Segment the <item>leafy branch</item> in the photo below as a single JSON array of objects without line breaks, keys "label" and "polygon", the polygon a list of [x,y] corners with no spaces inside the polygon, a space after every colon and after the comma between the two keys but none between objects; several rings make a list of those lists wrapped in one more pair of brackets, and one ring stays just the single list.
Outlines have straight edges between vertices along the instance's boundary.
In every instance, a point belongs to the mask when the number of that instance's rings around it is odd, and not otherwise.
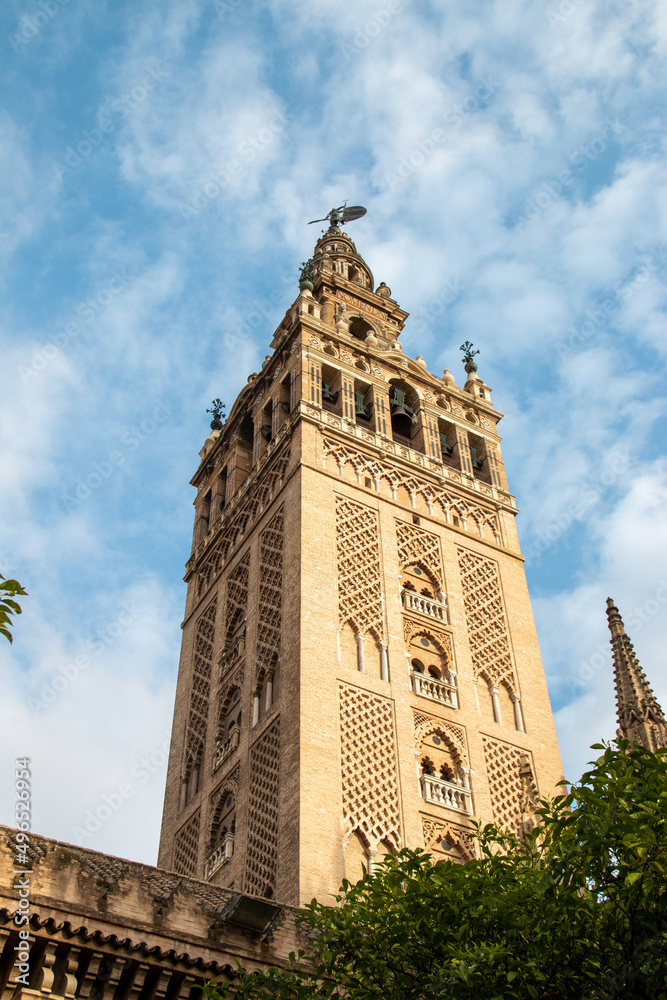
[{"label": "leafy branch", "polygon": [[17,615],[22,613],[22,609],[18,602],[12,599],[17,596],[29,596],[19,582],[13,579],[7,580],[0,574],[0,609],[0,634],[4,635],[11,644],[14,640],[10,630],[14,623],[12,620],[12,615]]}]

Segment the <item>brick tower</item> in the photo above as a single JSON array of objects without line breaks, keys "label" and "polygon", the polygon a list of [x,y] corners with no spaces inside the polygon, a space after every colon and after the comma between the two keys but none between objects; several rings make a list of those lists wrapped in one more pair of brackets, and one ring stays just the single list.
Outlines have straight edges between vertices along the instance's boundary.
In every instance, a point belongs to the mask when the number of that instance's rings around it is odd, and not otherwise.
[{"label": "brick tower", "polygon": [[158,866],[239,891],[294,904],[328,896],[388,851],[417,846],[461,860],[471,857],[470,822],[477,818],[517,832],[529,822],[537,796],[551,793],[563,775],[515,527],[516,505],[507,488],[491,395],[468,352],[464,387],[446,370],[442,378],[428,372],[424,360],[405,357],[398,338],[407,318],[383,282],[378,285],[349,236],[334,223],[319,240],[301,276],[300,293],[277,329],[261,372],[250,376],[223,426],[215,422],[192,482],[197,490],[193,552],[187,564],[188,591]]}]

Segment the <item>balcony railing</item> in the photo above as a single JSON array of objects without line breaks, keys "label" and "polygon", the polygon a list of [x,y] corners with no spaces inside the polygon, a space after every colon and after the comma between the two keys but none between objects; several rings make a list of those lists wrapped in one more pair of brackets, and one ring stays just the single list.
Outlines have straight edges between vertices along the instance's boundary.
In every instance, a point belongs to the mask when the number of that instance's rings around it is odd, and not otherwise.
[{"label": "balcony railing", "polygon": [[404,587],[402,591],[402,602],[405,610],[426,615],[431,618],[446,624],[448,620],[447,607],[445,603],[436,600],[417,593]]},{"label": "balcony railing", "polygon": [[239,726],[234,726],[226,737],[224,741],[217,746],[215,752],[213,769],[214,773],[239,744],[240,730]]},{"label": "balcony railing", "polygon": [[207,880],[227,862],[232,858],[234,847],[234,833],[227,833],[220,843],[208,857],[205,862],[204,871],[205,880]]},{"label": "balcony railing", "polygon": [[469,815],[472,815],[472,797],[470,789],[465,788],[435,775],[423,774],[420,778],[423,797],[426,802],[456,810]]},{"label": "balcony railing", "polygon": [[453,708],[458,708],[457,688],[454,684],[414,670],[412,677],[413,692],[417,695],[428,698]]}]

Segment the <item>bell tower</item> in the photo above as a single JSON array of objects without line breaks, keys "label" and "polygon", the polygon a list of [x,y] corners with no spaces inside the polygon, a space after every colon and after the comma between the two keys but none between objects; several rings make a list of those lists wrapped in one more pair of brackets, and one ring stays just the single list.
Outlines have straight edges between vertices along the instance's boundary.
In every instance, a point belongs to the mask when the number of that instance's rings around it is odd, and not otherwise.
[{"label": "bell tower", "polygon": [[335,893],[344,877],[355,880],[385,853],[417,845],[462,862],[472,856],[471,823],[475,818],[516,832],[526,828],[539,795],[553,793],[562,771],[515,526],[516,506],[506,482],[497,427],[500,418],[467,344],[464,386],[428,371],[424,359],[404,356],[399,338],[408,317],[383,281],[376,288],[373,275],[335,213],[301,274],[299,294],[273,335],[270,355],[239,394],[225,423],[215,418],[192,483],[196,487],[194,547],[185,572],[188,589],[158,866],[249,894],[296,904]]}]

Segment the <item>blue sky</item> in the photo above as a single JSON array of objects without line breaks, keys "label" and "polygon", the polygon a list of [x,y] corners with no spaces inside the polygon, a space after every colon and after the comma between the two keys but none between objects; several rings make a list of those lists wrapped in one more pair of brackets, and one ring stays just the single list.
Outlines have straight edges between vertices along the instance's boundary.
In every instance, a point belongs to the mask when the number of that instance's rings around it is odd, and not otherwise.
[{"label": "blue sky", "polygon": [[[504,459],[520,509],[519,530],[567,776],[578,777],[597,739],[613,737],[616,721],[603,599],[614,595],[657,694],[667,706],[664,641],[667,630],[667,463],[665,459],[667,215],[664,126],[667,13],[657,2],[481,0],[463,5],[289,0],[164,0],[160,3],[5,0],[1,17],[0,238],[2,309],[0,573],[18,577],[30,591],[12,649],[0,647],[2,677],[0,821],[12,822],[12,759],[33,757],[35,831],[152,863],[155,858],[185,590],[181,579],[191,540],[193,490],[189,485],[208,426],[204,410],[215,395],[230,403],[267,352],[273,330],[297,294],[298,264],[309,256],[319,229],[305,224],[346,199],[369,209],[349,230],[373,271],[411,315],[402,338],[406,354],[422,354],[434,373],[448,367],[463,382],[458,345],[467,338],[480,348],[479,369],[503,413]],[[116,798],[121,783],[131,791],[97,831],[84,830],[87,813]]]}]

